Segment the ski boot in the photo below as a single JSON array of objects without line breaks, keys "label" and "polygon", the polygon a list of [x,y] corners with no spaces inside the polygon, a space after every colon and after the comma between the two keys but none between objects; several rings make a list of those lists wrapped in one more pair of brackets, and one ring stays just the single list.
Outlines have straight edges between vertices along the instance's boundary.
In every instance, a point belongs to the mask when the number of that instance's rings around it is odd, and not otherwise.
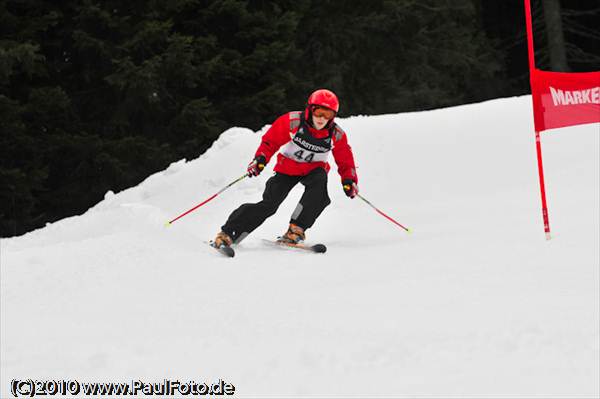
[{"label": "ski boot", "polygon": [[217,235],[213,241],[213,246],[217,248],[222,248],[220,247],[224,246],[228,247],[232,245],[233,241],[231,237],[227,234],[222,231],[217,234]]},{"label": "ski boot", "polygon": [[233,257],[235,254],[235,252],[231,245],[233,242],[232,238],[227,234],[221,231],[217,235],[214,240],[215,241],[210,242],[210,246],[211,246],[223,254],[229,257]]},{"label": "ski boot", "polygon": [[289,227],[286,233],[282,236],[277,239],[284,243],[295,244],[299,244],[305,240],[305,236],[304,229],[292,223],[290,223]]}]

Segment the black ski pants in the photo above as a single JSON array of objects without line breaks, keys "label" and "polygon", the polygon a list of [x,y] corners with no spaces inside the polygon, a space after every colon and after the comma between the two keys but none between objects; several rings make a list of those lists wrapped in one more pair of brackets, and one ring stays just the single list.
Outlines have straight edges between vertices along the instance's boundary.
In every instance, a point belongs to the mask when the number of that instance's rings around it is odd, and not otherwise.
[{"label": "black ski pants", "polygon": [[315,221],[322,212],[331,202],[327,190],[327,172],[322,168],[317,168],[305,176],[294,176],[277,173],[267,181],[261,202],[244,204],[232,212],[227,221],[222,227],[222,231],[228,234],[235,242],[239,242],[263,223],[266,219],[274,214],[295,185],[301,182],[305,187],[305,191],[289,221],[305,229],[312,227]]}]

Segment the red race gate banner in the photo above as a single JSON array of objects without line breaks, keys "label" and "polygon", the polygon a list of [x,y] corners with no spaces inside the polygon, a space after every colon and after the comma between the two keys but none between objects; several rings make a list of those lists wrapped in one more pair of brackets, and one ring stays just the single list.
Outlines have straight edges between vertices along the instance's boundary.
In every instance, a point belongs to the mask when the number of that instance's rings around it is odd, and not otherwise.
[{"label": "red race gate banner", "polygon": [[539,132],[550,129],[590,123],[600,123],[600,72],[576,73],[566,73],[543,71],[534,68],[531,72],[531,84],[533,101],[535,130]]},{"label": "red race gate banner", "polygon": [[525,6],[526,25],[528,48],[530,77],[533,107],[537,157],[544,228],[546,239],[551,238],[543,168],[540,132],[545,130],[590,123],[600,123],[600,72],[570,73],[543,71],[536,68],[534,55],[532,19],[530,0],[524,0]]}]

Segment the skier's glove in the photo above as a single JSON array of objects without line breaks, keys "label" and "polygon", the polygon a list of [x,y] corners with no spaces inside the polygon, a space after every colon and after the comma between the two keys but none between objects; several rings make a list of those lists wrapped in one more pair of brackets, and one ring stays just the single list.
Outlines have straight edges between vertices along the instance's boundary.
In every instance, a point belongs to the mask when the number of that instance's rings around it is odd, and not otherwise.
[{"label": "skier's glove", "polygon": [[266,159],[263,155],[259,155],[249,164],[247,168],[247,172],[249,177],[257,176],[261,173],[264,168],[266,164]]},{"label": "skier's glove", "polygon": [[353,198],[359,193],[359,191],[357,183],[350,179],[344,179],[342,182],[344,192],[348,197]]}]

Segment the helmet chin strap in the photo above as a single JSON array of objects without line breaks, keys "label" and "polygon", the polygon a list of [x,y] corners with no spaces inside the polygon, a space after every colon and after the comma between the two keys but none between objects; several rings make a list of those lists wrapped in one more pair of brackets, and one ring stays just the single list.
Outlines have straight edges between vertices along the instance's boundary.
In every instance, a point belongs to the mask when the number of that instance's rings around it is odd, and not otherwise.
[{"label": "helmet chin strap", "polygon": [[308,117],[306,121],[310,127],[317,128],[314,126],[313,119],[313,107],[312,105],[308,105],[307,107],[307,111]]}]

